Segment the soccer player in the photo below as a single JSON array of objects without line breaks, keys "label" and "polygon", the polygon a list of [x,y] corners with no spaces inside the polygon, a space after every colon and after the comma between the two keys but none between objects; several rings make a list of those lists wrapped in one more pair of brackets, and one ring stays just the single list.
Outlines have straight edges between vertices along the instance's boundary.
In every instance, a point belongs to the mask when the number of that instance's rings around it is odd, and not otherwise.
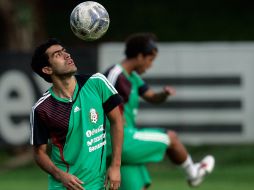
[{"label": "soccer player", "polygon": [[[33,146],[35,161],[41,168],[49,174],[48,190],[61,190],[65,189],[72,190],[102,190],[109,185],[109,189],[116,190],[120,184],[120,169],[123,131],[121,115],[119,110],[119,106],[122,101],[116,90],[108,81],[104,75],[98,73],[90,76],[75,75],[77,69],[70,55],[58,40],[50,39],[38,47],[37,47],[33,55],[31,64],[32,70],[48,82],[52,83],[52,87],[39,99],[32,109],[30,121],[31,121],[31,143]],[[106,116],[110,122],[112,142],[113,159],[106,175],[106,139],[105,126]],[[51,143],[51,156],[47,154],[48,143]]]},{"label": "soccer player", "polygon": [[121,190],[137,190],[146,189],[151,183],[150,177],[144,164],[151,162],[158,162],[162,160],[166,154],[173,163],[181,166],[186,172],[189,185],[194,187],[199,185],[202,181],[205,175],[213,170],[215,161],[213,156],[209,155],[205,157],[198,163],[193,163],[192,159],[185,147],[181,142],[175,132],[170,130],[148,129],[137,129],[135,121],[139,102],[139,97],[143,98],[145,101],[156,104],[165,102],[168,97],[175,94],[175,89],[169,86],[165,86],[160,92],[156,92],[152,89],[142,80],[140,75],[152,66],[152,64],[157,55],[158,51],[156,43],[156,38],[155,34],[139,33],[130,36],[126,41],[125,52],[126,58],[119,64],[117,64],[109,68],[105,73],[108,79],[115,87],[124,100],[123,108],[121,107],[124,119],[124,140],[122,154],[122,164],[121,171],[122,177]]}]

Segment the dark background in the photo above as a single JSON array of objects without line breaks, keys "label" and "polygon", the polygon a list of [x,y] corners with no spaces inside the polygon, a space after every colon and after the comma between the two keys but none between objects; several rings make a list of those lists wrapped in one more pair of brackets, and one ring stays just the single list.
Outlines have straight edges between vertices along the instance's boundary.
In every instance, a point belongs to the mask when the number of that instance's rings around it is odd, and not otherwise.
[{"label": "dark background", "polygon": [[[108,11],[111,21],[109,29],[103,38],[91,43],[85,42],[80,40],[72,34],[69,25],[69,17],[72,10],[75,6],[84,1],[76,0],[18,0],[3,0],[4,4],[0,5],[1,11],[0,16],[0,20],[2,24],[0,32],[2,39],[0,43],[0,49],[18,49],[16,48],[8,48],[8,40],[14,40],[15,36],[12,34],[14,30],[18,33],[20,27],[33,27],[34,30],[30,36],[33,40],[29,50],[36,44],[49,37],[56,37],[60,39],[68,45],[75,46],[83,45],[85,43],[92,46],[105,41],[123,41],[130,33],[137,32],[153,32],[158,35],[160,41],[167,42],[190,41],[250,41],[254,40],[254,2],[246,0],[191,0],[172,0],[168,1],[162,0],[130,0],[126,1],[112,0],[98,0]],[[16,23],[17,27],[8,29],[8,26]],[[11,4],[11,9],[7,6],[7,4]]]},{"label": "dark background", "polygon": [[[230,41],[254,40],[254,2],[245,0],[191,0],[173,0],[169,1],[161,0],[135,0],[122,1],[116,0],[101,0],[100,3],[108,10],[111,20],[110,26],[108,32],[101,40],[104,41],[122,41],[125,37],[131,33],[139,31],[151,31],[157,34],[161,41]],[[83,1],[73,1],[45,0],[45,8],[47,11],[46,22],[47,33],[54,36],[58,36],[65,39],[69,43],[80,43],[80,41],[74,38],[70,30],[68,21],[71,10],[74,6]],[[63,27],[55,27],[60,24]]]}]

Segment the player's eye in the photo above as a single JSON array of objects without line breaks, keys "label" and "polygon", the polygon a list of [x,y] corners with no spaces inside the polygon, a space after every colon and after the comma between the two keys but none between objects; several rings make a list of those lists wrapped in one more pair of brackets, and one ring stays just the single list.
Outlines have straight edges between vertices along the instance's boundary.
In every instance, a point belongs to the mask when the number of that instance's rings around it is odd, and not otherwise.
[{"label": "player's eye", "polygon": [[61,50],[62,51],[58,51],[55,55],[55,57],[59,57],[63,55],[63,51]]}]

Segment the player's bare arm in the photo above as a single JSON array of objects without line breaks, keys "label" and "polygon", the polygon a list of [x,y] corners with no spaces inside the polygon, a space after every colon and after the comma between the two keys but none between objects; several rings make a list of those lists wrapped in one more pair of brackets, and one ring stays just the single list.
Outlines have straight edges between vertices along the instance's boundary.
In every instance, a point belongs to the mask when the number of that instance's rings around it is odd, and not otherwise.
[{"label": "player's bare arm", "polygon": [[165,102],[167,100],[168,96],[174,96],[175,94],[176,93],[174,88],[170,86],[166,86],[162,89],[163,90],[159,92],[155,92],[153,89],[149,88],[142,96],[144,100],[151,103],[156,103],[154,104]]},{"label": "player's bare arm", "polygon": [[45,144],[42,145],[34,146],[34,157],[37,164],[45,171],[51,175],[58,180],[62,182],[65,187],[70,190],[84,190],[84,189],[80,184],[84,183],[81,181],[75,176],[65,172],[56,167],[49,157],[47,153],[47,145]]},{"label": "player's bare arm", "polygon": [[111,111],[107,114],[108,118],[110,122],[110,128],[112,144],[112,160],[110,165],[108,169],[105,183],[106,187],[108,184],[110,190],[118,189],[120,185],[121,179],[120,171],[121,161],[122,146],[123,140],[123,126],[122,117],[118,106]]}]

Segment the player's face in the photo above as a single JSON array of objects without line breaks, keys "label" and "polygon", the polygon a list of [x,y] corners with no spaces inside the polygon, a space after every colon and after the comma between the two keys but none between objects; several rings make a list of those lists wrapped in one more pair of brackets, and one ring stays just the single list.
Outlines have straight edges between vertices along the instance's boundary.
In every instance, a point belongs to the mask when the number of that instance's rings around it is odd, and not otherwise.
[{"label": "player's face", "polygon": [[152,53],[154,54],[144,56],[142,55],[140,59],[140,63],[137,69],[136,68],[136,72],[139,74],[142,74],[146,72],[152,65],[157,55],[157,52]]},{"label": "player's face", "polygon": [[50,74],[57,76],[72,76],[77,70],[77,68],[69,53],[65,51],[67,50],[60,45],[53,45],[46,50],[46,54],[47,54],[49,59],[48,60],[50,64],[50,69],[51,73]]}]

